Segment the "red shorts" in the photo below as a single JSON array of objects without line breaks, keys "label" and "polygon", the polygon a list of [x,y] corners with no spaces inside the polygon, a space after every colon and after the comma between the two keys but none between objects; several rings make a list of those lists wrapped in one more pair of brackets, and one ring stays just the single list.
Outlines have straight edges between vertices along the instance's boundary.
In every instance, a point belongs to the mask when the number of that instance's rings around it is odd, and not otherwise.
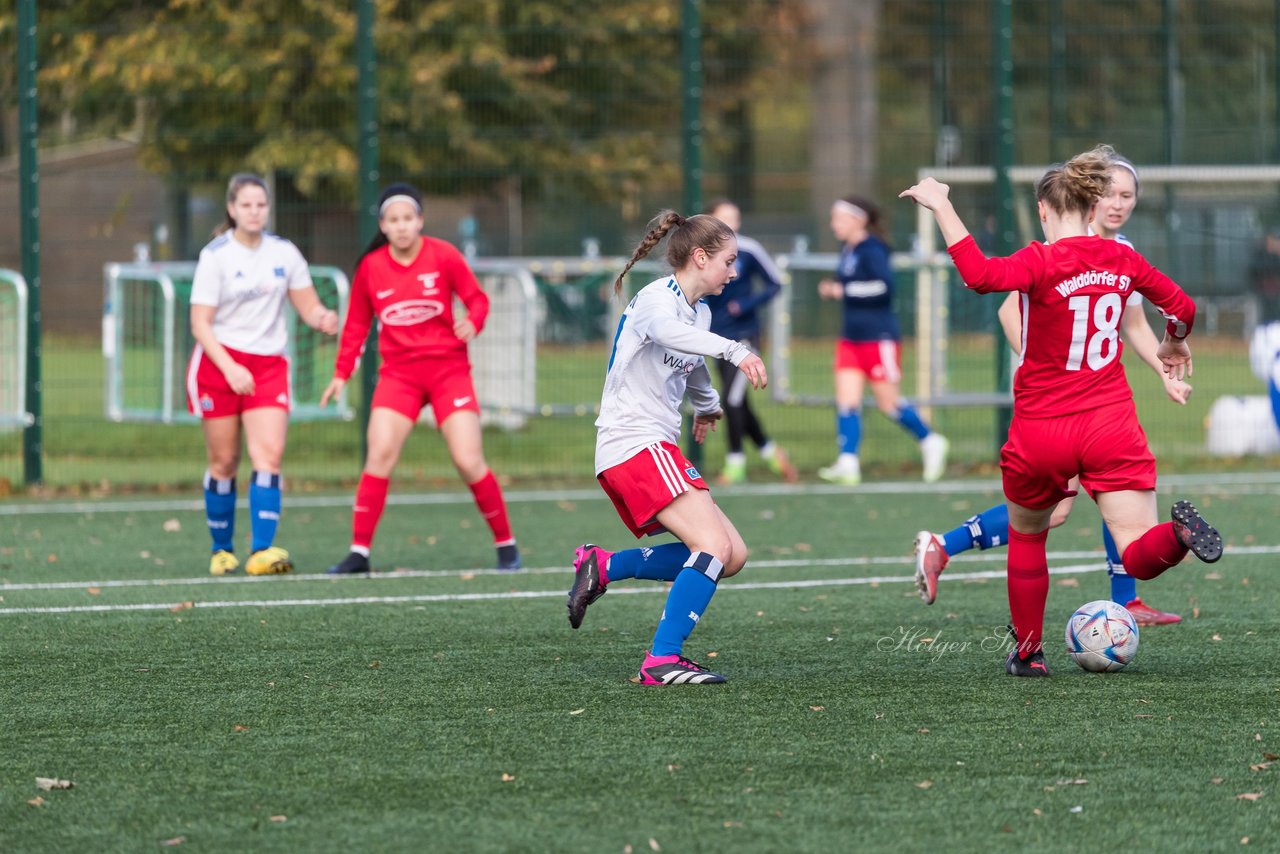
[{"label": "red shorts", "polygon": [[418,361],[404,365],[382,365],[372,398],[371,408],[384,407],[400,413],[413,420],[417,420],[424,406],[431,405],[437,425],[441,424],[455,411],[468,410],[479,414],[480,409],[470,371],[470,365],[465,357],[459,359]]},{"label": "red shorts", "polygon": [[197,345],[189,363],[186,381],[189,412],[203,418],[217,418],[238,415],[247,410],[266,407],[275,407],[290,410],[292,400],[289,379],[289,361],[284,355],[257,355],[226,348],[227,353],[239,364],[248,369],[254,377],[255,391],[248,395],[239,395],[231,389],[222,372],[206,354],[201,346]]},{"label": "red shorts", "polygon": [[866,374],[869,380],[897,382],[901,380],[901,366],[900,343],[892,340],[857,342],[841,339],[837,343],[834,362],[834,370],[856,370]]},{"label": "red shorts", "polygon": [[654,517],[681,494],[693,489],[709,490],[698,470],[684,456],[676,445],[668,442],[661,442],[649,446],[631,458],[600,473],[596,478],[613,503],[621,519],[636,537],[661,533],[666,529]]},{"label": "red shorts", "polygon": [[1001,450],[1001,467],[1004,492],[1008,500],[1031,509],[1046,509],[1074,493],[1068,489],[1068,481],[1078,473],[1082,486],[1091,497],[1100,492],[1154,489],[1156,484],[1156,462],[1131,400],[1057,418],[1031,419],[1014,417],[1007,442]]}]

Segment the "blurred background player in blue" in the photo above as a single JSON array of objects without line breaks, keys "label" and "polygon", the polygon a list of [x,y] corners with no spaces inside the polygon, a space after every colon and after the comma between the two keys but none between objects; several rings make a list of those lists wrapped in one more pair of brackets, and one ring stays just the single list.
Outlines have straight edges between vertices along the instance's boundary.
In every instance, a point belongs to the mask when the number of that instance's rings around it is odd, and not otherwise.
[{"label": "blurred background player in blue", "polygon": [[[778,295],[782,287],[782,275],[772,258],[759,242],[741,234],[741,212],[737,205],[727,198],[711,204],[707,212],[729,226],[737,235],[738,249],[734,277],[719,294],[712,293],[703,298],[711,310],[711,332],[746,345],[754,352],[761,352],[761,319],[758,311]],[[747,461],[744,449],[744,437],[749,437],[770,469],[788,482],[796,482],[798,475],[786,452],[769,437],[749,401],[749,380],[731,361],[721,359],[717,361],[721,382],[721,395],[727,426],[728,449],[720,482],[728,484],[745,482],[747,478]]]},{"label": "blurred background player in blue", "polygon": [[[1002,503],[970,518],[944,535],[921,530],[916,537],[916,579],[921,598],[929,605],[936,599],[938,577],[952,555],[974,548],[986,549],[1008,544],[1008,513],[1006,505]],[[1108,191],[1097,203],[1091,225],[1091,233],[1132,247],[1132,243],[1119,231],[1133,214],[1140,191],[1140,184],[1135,167],[1128,159],[1115,154],[1109,172],[1111,182]],[[1158,342],[1145,315],[1142,296],[1135,291],[1127,298],[1119,326],[1123,339],[1159,377],[1169,400],[1185,406],[1192,391],[1191,384],[1166,374],[1157,356]],[[1126,573],[1113,537],[1104,523],[1102,534],[1113,601],[1127,608],[1141,626],[1178,623],[1182,619],[1178,614],[1162,611],[1147,604],[1137,594],[1136,580]],[[1024,341],[1020,301],[1017,294],[1010,294],[1001,305],[999,317],[1004,334],[1016,356],[1022,354]],[[1050,528],[1061,526],[1069,517],[1075,501],[1074,495],[1059,502],[1050,519]],[[1071,489],[1079,486],[1074,480]]]},{"label": "blurred background player in blue", "polygon": [[894,277],[890,265],[890,249],[880,233],[881,226],[879,209],[871,200],[851,195],[833,203],[829,227],[842,245],[836,279],[823,279],[818,286],[822,298],[842,301],[843,321],[834,361],[839,456],[833,465],[819,470],[821,479],[845,485],[857,485],[861,480],[859,449],[861,438],[861,403],[868,382],[878,409],[918,439],[923,460],[923,477],[926,482],[936,482],[944,472],[949,441],[932,430],[900,393],[901,355],[899,324],[893,310]]}]

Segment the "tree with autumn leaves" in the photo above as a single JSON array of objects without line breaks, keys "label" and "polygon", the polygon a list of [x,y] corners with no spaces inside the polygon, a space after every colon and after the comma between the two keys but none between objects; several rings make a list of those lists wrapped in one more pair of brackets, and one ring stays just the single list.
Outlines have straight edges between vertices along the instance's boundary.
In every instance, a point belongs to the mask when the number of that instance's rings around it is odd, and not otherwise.
[{"label": "tree with autumn leaves", "polygon": [[[380,158],[383,174],[412,175],[431,193],[475,192],[517,176],[528,193],[550,186],[602,193],[676,169],[679,152],[679,2],[624,0],[590,5],[574,0],[375,0]],[[41,6],[38,13],[39,93],[42,133],[54,142],[102,135],[135,138],[147,167],[180,183],[218,181],[242,167],[286,175],[304,195],[353,197],[357,166],[355,4],[341,0],[293,0],[281,4],[236,0],[83,0]],[[704,73],[717,100],[707,103],[707,119],[713,126],[776,65],[776,56],[795,50],[801,0],[739,0],[731,15],[704,22]],[[0,46],[14,41],[12,5],[0,12]],[[0,70],[0,95],[13,88],[12,67]],[[0,135],[0,146],[13,150],[12,132]]]}]

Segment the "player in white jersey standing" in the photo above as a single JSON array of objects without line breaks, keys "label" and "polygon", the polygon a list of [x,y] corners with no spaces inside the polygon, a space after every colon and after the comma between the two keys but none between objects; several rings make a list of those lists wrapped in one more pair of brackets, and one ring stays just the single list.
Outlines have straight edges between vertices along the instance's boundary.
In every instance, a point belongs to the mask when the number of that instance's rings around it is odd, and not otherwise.
[{"label": "player in white jersey standing", "polygon": [[657,216],[614,285],[615,294],[621,293],[628,270],[666,238],[666,258],[674,273],[651,282],[632,299],[617,327],[601,400],[595,459],[596,477],[635,537],[670,532],[678,542],[611,553],[592,544],[581,545],[574,554],[575,580],[567,601],[569,621],[574,629],[580,627],[587,606],[604,594],[609,584],[627,578],[673,581],[661,620],[636,681],[647,685],[724,683],[725,679],[683,656],[683,644],[706,609],[721,578],[734,575],[745,565],[748,550],[735,526],[713,501],[703,477],[679,450],[682,400],[688,395],[694,409],[693,439],[701,443],[723,413],[704,356],[728,360],[759,390],[768,383],[764,362],[746,346],[710,332],[711,312],[702,297],[720,293],[735,274],[737,243],[733,229],[709,214],[686,217],[668,209]]},{"label": "player in white jersey standing", "polygon": [[214,239],[201,251],[192,286],[190,324],[196,344],[187,373],[188,409],[201,418],[208,462],[203,484],[207,518],[214,546],[209,570],[214,576],[232,573],[240,566],[234,552],[235,479],[240,460],[242,432],[253,468],[249,494],[252,540],[246,571],[254,575],[283,573],[293,569],[287,551],[273,545],[281,508],[281,466],[291,400],[286,352],[287,336],[283,305],[286,295],[305,324],[332,336],[338,331],[338,314],[323,305],[314,288],[306,261],[292,242],[265,231],[271,205],[265,181],[254,174],[237,174],[230,179],[226,201],[226,221],[216,229]]},{"label": "player in white jersey standing", "polygon": [[[970,518],[956,528],[943,534],[921,531],[916,536],[916,581],[921,598],[929,605],[936,599],[938,578],[952,555],[977,547],[983,550],[1008,544],[1008,514],[1006,505],[1002,503]],[[1134,211],[1140,190],[1137,170],[1128,159],[1117,154],[1112,157],[1110,188],[1097,204],[1091,226],[1093,234],[1133,247],[1120,231]],[[1145,315],[1142,295],[1135,290],[1126,301],[1119,326],[1125,342],[1159,376],[1169,400],[1185,406],[1193,388],[1186,381],[1166,374],[1157,355],[1158,342]],[[1155,609],[1138,597],[1136,581],[1126,573],[1112,535],[1104,523],[1102,534],[1113,601],[1127,608],[1140,626],[1180,623],[1180,615]],[[1003,331],[1016,357],[1023,352],[1025,342],[1020,294],[1011,292],[998,311]],[[1049,524],[1052,529],[1065,523],[1074,505],[1074,496],[1063,499],[1055,508]],[[1068,488],[1078,490],[1078,478]]]}]

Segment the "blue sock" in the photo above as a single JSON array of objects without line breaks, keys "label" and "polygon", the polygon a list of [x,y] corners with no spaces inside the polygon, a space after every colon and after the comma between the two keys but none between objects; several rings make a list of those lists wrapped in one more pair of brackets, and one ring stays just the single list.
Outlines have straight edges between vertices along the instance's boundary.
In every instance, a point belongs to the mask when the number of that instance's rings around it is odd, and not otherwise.
[{"label": "blue sock", "polygon": [[897,412],[894,418],[896,422],[915,436],[917,440],[922,440],[931,432],[928,426],[923,422],[918,413],[909,403],[903,401],[898,403]]},{"label": "blue sock", "polygon": [[664,611],[654,636],[650,651],[653,656],[677,655],[682,652],[683,644],[701,617],[715,592],[723,567],[720,561],[706,552],[692,552],[673,584],[668,596]]},{"label": "blue sock", "polygon": [[1112,600],[1119,604],[1124,605],[1137,598],[1136,580],[1125,572],[1116,544],[1105,522],[1102,526],[1103,541],[1107,556],[1107,568],[1110,579]]},{"label": "blue sock", "polygon": [[1280,427],[1280,387],[1273,378],[1268,384],[1270,400],[1274,418],[1279,429]]},{"label": "blue sock", "polygon": [[944,548],[949,556],[977,547],[982,550],[1007,545],[1009,534],[1008,512],[1007,505],[999,504],[970,518],[962,525],[943,535]]},{"label": "blue sock", "polygon": [[234,551],[234,523],[236,499],[236,482],[234,478],[223,480],[213,478],[210,473],[206,472],[203,480],[207,522],[212,538],[212,551]]},{"label": "blue sock", "polygon": [[861,428],[860,409],[837,410],[837,436],[839,453],[858,454],[861,436]]},{"label": "blue sock", "polygon": [[248,491],[252,536],[252,551],[256,552],[272,546],[279,520],[282,503],[281,492],[281,475],[255,471]]},{"label": "blue sock", "polygon": [[610,583],[620,579],[633,578],[662,581],[674,581],[683,568],[691,553],[687,546],[680,542],[674,542],[656,546],[628,549],[614,553],[608,563],[607,576]]}]

